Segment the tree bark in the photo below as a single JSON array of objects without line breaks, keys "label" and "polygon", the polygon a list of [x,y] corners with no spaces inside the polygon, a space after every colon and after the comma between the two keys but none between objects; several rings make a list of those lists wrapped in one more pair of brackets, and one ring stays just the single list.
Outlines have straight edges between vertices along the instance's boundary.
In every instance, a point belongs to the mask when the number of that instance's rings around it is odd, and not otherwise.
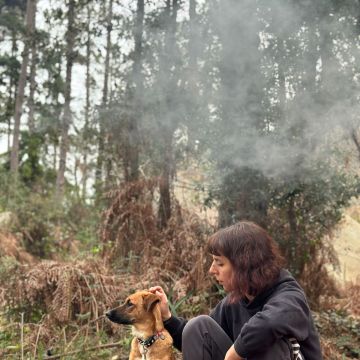
[{"label": "tree bark", "polygon": [[89,122],[90,110],[91,106],[90,103],[91,81],[90,67],[91,59],[91,43],[90,24],[92,11],[88,4],[87,11],[87,26],[86,31],[87,31],[86,54],[86,75],[85,86],[86,90],[85,107],[85,121],[83,133],[83,157],[82,180],[82,197],[85,201],[87,194],[87,190],[88,168],[88,154],[87,147],[89,126]]},{"label": "tree bark", "polygon": [[276,51],[278,67],[278,74],[279,88],[278,92],[279,106],[279,113],[278,120],[282,126],[287,122],[286,115],[287,117],[287,110],[286,108],[287,104],[286,91],[287,93],[286,84],[286,57],[284,56],[285,52],[286,44],[284,39],[278,37],[277,42],[277,47]]},{"label": "tree bark", "polygon": [[26,83],[27,71],[29,56],[30,43],[33,36],[34,36],[35,24],[36,0],[27,0],[26,19],[26,32],[23,52],[23,56],[20,75],[18,84],[17,97],[16,95],[15,108],[14,121],[13,138],[12,147],[10,157],[10,169],[12,174],[17,174],[18,170],[19,162],[19,150],[20,134],[21,118],[24,99],[24,95]]},{"label": "tree bark", "polygon": [[351,137],[356,147],[358,153],[358,157],[360,161],[360,140],[358,138],[357,133],[355,128],[352,128],[351,131]]},{"label": "tree bark", "polygon": [[190,80],[190,89],[194,88],[197,82],[196,80],[198,50],[197,42],[199,37],[198,34],[197,23],[196,4],[196,0],[190,0],[189,7],[189,24],[190,28],[189,45],[189,63],[190,77],[189,82]]},{"label": "tree bark", "polygon": [[[9,154],[11,151],[11,119],[14,113],[14,96],[16,99],[16,86],[14,76],[10,75],[9,77],[8,98],[6,106],[6,112],[5,117],[8,123],[7,122],[8,127],[7,134],[7,150]],[[12,44],[11,53],[12,57],[16,56],[17,43],[16,34],[13,30],[11,34],[12,35],[11,40]]]},{"label": "tree bark", "polygon": [[160,228],[165,228],[171,216],[171,179],[173,171],[173,151],[172,146],[173,134],[177,124],[174,114],[174,108],[175,104],[172,97],[176,97],[176,90],[177,86],[176,77],[172,76],[171,66],[173,65],[175,56],[175,47],[177,23],[178,1],[173,0],[171,5],[171,1],[167,0],[165,21],[166,25],[165,44],[164,53],[162,57],[162,70],[166,77],[165,84],[166,94],[164,94],[163,114],[160,115],[167,117],[161,125],[162,129],[163,147],[163,154],[159,186],[160,197],[159,201],[158,224]]},{"label": "tree bark", "polygon": [[168,128],[168,133],[164,133],[164,141],[163,160],[160,179],[159,180],[159,191],[160,195],[159,204],[158,221],[158,225],[160,229],[166,228],[168,222],[170,218],[172,213],[171,208],[171,177],[173,164],[172,145],[172,136],[173,132]]},{"label": "tree bark", "polygon": [[[106,109],[108,102],[108,94],[109,86],[108,86],[110,70],[111,44],[112,23],[113,13],[113,0],[109,0],[107,15],[107,23],[106,30],[107,28],[106,45],[105,65],[104,72],[104,78],[101,109],[104,110]],[[106,145],[105,141],[107,136],[103,122],[103,116],[101,113],[100,118],[99,129],[98,148],[98,152],[96,172],[95,176],[96,178],[96,188],[99,195],[101,193],[102,185],[104,163],[106,159],[105,152],[106,154]]]},{"label": "tree bark", "polygon": [[290,231],[289,234],[289,243],[288,247],[289,251],[287,259],[288,257],[289,268],[297,275],[301,273],[300,268],[300,257],[303,255],[298,253],[299,241],[300,236],[298,233],[296,216],[295,205],[294,194],[289,194],[289,200],[288,204],[287,213],[289,224]]},{"label": "tree bark", "polygon": [[143,44],[142,45],[143,38],[144,6],[144,0],[137,0],[137,15],[134,30],[134,39],[135,43],[134,56],[134,60],[132,72],[132,81],[135,87],[134,92],[134,106],[129,126],[129,173],[130,181],[136,181],[139,177],[139,160],[140,144],[139,123],[141,122],[142,110],[143,82],[142,70]]},{"label": "tree bark", "polygon": [[64,94],[64,109],[61,133],[61,138],[59,160],[59,166],[56,183],[56,193],[59,200],[62,200],[65,182],[66,161],[69,144],[69,135],[68,133],[72,118],[71,113],[71,94],[72,72],[74,61],[75,31],[75,0],[70,0],[68,7],[67,18],[68,22],[66,36],[66,74]]},{"label": "tree bark", "polygon": [[[37,52],[36,41],[36,39],[34,35],[32,39],[31,50],[31,55],[30,78],[30,88],[28,105],[29,107],[29,112],[28,123],[29,133],[31,134],[34,132],[35,128],[35,121],[34,117],[35,109],[35,101],[34,96],[35,98],[36,83],[35,79],[36,75]],[[35,24],[35,19],[36,13],[34,13],[34,22]]]}]

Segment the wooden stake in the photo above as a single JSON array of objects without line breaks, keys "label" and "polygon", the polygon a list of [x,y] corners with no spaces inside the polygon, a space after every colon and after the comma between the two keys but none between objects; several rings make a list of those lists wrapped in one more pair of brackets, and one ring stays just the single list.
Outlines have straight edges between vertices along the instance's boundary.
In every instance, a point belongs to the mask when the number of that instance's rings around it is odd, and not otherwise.
[{"label": "wooden stake", "polygon": [[21,360],[24,360],[24,313],[21,313]]}]

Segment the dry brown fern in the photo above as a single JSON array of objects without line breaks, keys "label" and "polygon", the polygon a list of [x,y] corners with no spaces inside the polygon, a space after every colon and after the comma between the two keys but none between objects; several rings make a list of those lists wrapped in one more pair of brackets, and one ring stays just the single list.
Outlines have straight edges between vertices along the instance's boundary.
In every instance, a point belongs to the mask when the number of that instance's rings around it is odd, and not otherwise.
[{"label": "dry brown fern", "polygon": [[132,273],[141,274],[144,282],[150,286],[156,283],[167,284],[180,296],[192,289],[200,289],[204,287],[206,260],[204,250],[207,234],[214,230],[210,225],[202,220],[196,215],[181,208],[174,197],[172,202],[173,206],[172,215],[165,229],[159,229],[157,225],[157,210],[154,206],[154,199],[159,195],[155,192],[158,185],[157,180],[141,180],[136,182],[127,184],[121,189],[109,193],[109,208],[104,212],[103,221],[100,231],[101,239],[104,245],[104,258],[117,268],[125,269]]},{"label": "dry brown fern", "polygon": [[22,263],[27,263],[31,264],[36,262],[35,258],[30,254],[22,247],[20,242],[18,238],[12,234],[8,232],[0,232],[0,257],[7,256],[15,258],[18,261]]},{"label": "dry brown fern", "polygon": [[9,284],[9,289],[5,288],[12,299],[7,299],[9,304],[14,307],[18,304],[29,303],[29,309],[34,308],[41,309],[52,321],[60,324],[63,323],[76,320],[87,314],[86,318],[89,322],[102,315],[113,303],[118,298],[123,297],[127,290],[128,284],[135,280],[131,277],[115,276],[105,266],[102,261],[91,259],[84,261],[76,261],[72,263],[63,263],[52,261],[44,261],[40,262],[30,269],[23,267],[16,278],[19,293],[15,294],[10,288],[14,288],[13,284]]},{"label": "dry brown fern", "polygon": [[[144,286],[139,277],[128,275],[116,275],[106,266],[101,259],[90,259],[64,263],[52,261],[42,261],[36,264],[32,268],[21,266],[16,273],[12,273],[12,280],[8,284],[2,283],[0,287],[4,292],[4,305],[13,309],[21,309],[25,314],[25,322],[31,322],[32,316],[40,311],[43,315],[42,320],[35,325],[36,329],[27,336],[26,340],[27,346],[34,346],[40,341],[50,346],[57,336],[56,331],[60,325],[65,329],[64,325],[72,324],[72,330],[77,329],[78,333],[82,328],[88,332],[90,328],[96,331],[103,329],[112,334],[116,328],[109,322],[105,320],[104,313],[119,300],[123,300],[134,287],[134,283],[139,289]],[[74,336],[69,333],[69,337]]]},{"label": "dry brown fern", "polygon": [[104,249],[104,257],[113,261],[116,258],[126,258],[130,251],[138,255],[142,250],[141,245],[147,240],[154,241],[156,232],[156,220],[153,209],[153,196],[156,185],[156,181],[152,180],[142,180],[136,182],[125,184],[123,188],[109,192],[108,197],[110,202],[110,206],[103,214],[103,219],[100,231],[100,239],[105,244]]}]

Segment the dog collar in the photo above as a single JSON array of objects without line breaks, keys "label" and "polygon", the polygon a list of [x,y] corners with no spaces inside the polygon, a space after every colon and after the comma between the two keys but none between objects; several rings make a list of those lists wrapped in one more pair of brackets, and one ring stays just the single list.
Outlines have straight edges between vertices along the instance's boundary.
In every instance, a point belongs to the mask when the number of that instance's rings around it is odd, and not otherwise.
[{"label": "dog collar", "polygon": [[151,346],[156,340],[160,338],[162,340],[166,339],[165,338],[164,334],[161,331],[157,333],[144,340],[145,339],[137,338],[139,344],[143,346],[143,348],[147,348]]}]

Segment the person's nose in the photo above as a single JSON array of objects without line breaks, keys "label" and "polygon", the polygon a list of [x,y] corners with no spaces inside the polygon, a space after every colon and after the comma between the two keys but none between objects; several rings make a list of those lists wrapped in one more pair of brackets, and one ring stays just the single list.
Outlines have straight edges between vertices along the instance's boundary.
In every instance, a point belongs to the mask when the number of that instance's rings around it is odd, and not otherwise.
[{"label": "person's nose", "polygon": [[214,263],[213,261],[210,267],[208,272],[210,273],[208,274],[215,275],[216,273],[216,265],[215,267]]}]

